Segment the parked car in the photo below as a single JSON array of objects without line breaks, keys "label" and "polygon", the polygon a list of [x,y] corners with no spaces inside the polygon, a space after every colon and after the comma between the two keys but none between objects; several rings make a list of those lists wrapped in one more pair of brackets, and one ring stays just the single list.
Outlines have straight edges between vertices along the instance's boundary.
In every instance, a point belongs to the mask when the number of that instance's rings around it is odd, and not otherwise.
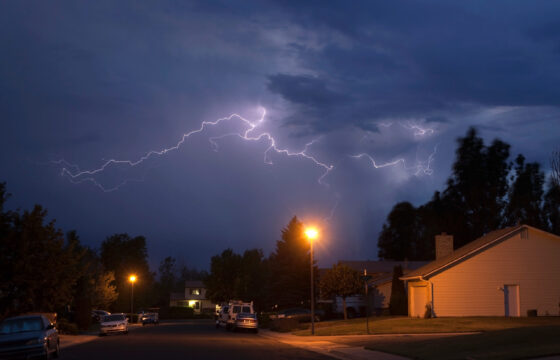
[{"label": "parked car", "polygon": [[155,312],[150,312],[152,313],[144,313],[144,315],[142,315],[141,320],[143,326],[147,324],[152,324],[156,325],[159,324],[159,314]]},{"label": "parked car", "polygon": [[231,330],[235,329],[236,321],[238,315],[242,313],[247,314],[254,314],[253,302],[243,302],[238,300],[234,300],[229,303],[228,316],[227,314],[226,329]]},{"label": "parked car", "polygon": [[[291,308],[289,309],[281,310],[276,314],[270,315],[270,319],[280,319],[284,318],[289,319],[295,319],[301,322],[311,322],[311,312],[309,309],[301,308]],[[315,320],[316,322],[320,321],[324,314],[323,310],[315,310]]]},{"label": "parked car", "polygon": [[56,358],[60,356],[59,338],[58,333],[54,325],[45,316],[39,315],[28,315],[8,318],[0,323],[0,359],[11,358],[26,358],[36,357],[49,358],[51,355]]},{"label": "parked car", "polygon": [[104,316],[110,315],[110,312],[109,312],[102,310],[92,310],[91,315],[93,320],[97,322],[101,322],[103,320]]},{"label": "parked car", "polygon": [[100,325],[100,336],[106,335],[112,333],[121,333],[128,334],[128,320],[125,314],[121,313],[116,314],[111,314],[104,317]]},{"label": "parked car", "polygon": [[251,330],[256,333],[258,333],[258,322],[257,315],[254,313],[239,313],[237,316],[235,321],[233,330],[236,331],[240,329],[244,329]]}]

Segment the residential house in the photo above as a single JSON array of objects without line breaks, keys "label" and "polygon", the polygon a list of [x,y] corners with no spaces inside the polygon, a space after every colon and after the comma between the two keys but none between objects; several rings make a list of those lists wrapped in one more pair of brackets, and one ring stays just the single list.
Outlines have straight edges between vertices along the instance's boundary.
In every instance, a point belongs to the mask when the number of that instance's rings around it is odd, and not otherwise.
[{"label": "residential house", "polygon": [[[365,273],[370,277],[368,281],[368,296],[370,303],[370,313],[382,314],[388,310],[391,295],[392,285],[392,277],[393,271],[396,266],[402,266],[404,274],[416,269],[428,263],[424,261],[391,261],[387,260],[377,261],[350,261],[340,260],[338,264],[347,266],[363,274]],[[365,313],[367,305],[366,297],[359,295],[346,298],[346,305],[350,315],[351,316]],[[333,300],[327,299],[320,299],[319,302],[328,303],[333,303],[335,312],[342,313],[342,298],[337,297]],[[319,269],[319,276],[328,270],[329,269]]]},{"label": "residential house", "polygon": [[491,232],[458,249],[453,250],[453,237],[444,233],[436,237],[436,260],[400,278],[408,283],[408,295],[409,317],[423,317],[427,310],[434,316],[497,316],[560,315],[560,237],[527,225],[519,225]]},{"label": "residential house", "polygon": [[193,308],[195,313],[214,313],[217,305],[206,298],[206,287],[202,281],[186,281],[184,293],[171,293],[170,306],[189,307]]}]

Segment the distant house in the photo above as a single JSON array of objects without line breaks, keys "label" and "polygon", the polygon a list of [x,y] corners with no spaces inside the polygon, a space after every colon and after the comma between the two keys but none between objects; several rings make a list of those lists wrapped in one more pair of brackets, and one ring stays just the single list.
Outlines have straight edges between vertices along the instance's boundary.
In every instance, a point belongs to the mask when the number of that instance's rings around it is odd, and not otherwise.
[{"label": "distant house", "polygon": [[186,281],[184,293],[172,293],[170,299],[170,306],[188,307],[192,307],[195,313],[200,313],[204,312],[215,313],[216,305],[206,298],[206,287],[202,281]]},{"label": "distant house", "polygon": [[415,317],[424,315],[428,304],[434,316],[525,316],[529,314],[548,315],[559,315],[560,305],[560,237],[526,225],[520,225],[491,232],[458,249],[453,252],[453,237],[444,233],[436,237],[436,260],[401,277],[408,285],[409,316]]},{"label": "distant house", "polygon": [[[389,261],[385,260],[379,261],[349,261],[341,260],[337,264],[345,265],[363,274],[365,269],[367,275],[371,277],[368,283],[369,288],[368,292],[368,296],[370,303],[370,313],[382,314],[389,306],[389,301],[391,296],[392,284],[392,276],[395,266],[402,266],[404,274],[416,269],[428,263],[424,261]],[[364,296],[357,295],[346,299],[346,305],[350,315],[351,316],[365,313],[367,304]],[[319,302],[328,303],[332,303],[335,312],[342,313],[342,298],[338,297],[334,299],[320,299]],[[320,276],[330,269],[319,269],[319,276]]]}]

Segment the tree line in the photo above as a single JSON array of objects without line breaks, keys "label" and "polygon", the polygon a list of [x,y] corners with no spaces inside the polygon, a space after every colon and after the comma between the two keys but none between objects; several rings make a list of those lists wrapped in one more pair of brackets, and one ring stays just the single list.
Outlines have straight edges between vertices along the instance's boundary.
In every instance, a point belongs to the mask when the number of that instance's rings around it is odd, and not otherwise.
[{"label": "tree line", "polygon": [[470,128],[465,136],[457,140],[458,145],[451,175],[447,180],[446,187],[442,192],[436,191],[430,201],[417,207],[406,201],[397,203],[389,213],[378,238],[378,255],[380,259],[405,260],[431,260],[435,258],[434,236],[442,232],[454,235],[454,248],[462,246],[491,231],[520,223],[530,225],[555,234],[560,235],[560,151],[553,152],[551,159],[551,174],[546,178],[538,162],[527,162],[524,156],[519,154],[513,162],[509,160],[510,154],[510,145],[496,138],[490,145],[486,145],[475,128]]},{"label": "tree line", "polygon": [[[314,291],[316,301],[320,297],[328,299],[338,296],[342,297],[344,318],[347,318],[346,303],[346,298],[363,292],[365,283],[359,272],[345,265],[335,264],[331,269],[327,269],[319,278],[318,270],[315,260],[311,267],[310,248],[310,243],[304,235],[304,225],[295,215],[281,232],[281,238],[277,240],[275,250],[266,258],[261,249],[249,249],[240,254],[235,253],[232,249],[227,249],[211,258],[210,272],[204,281],[207,288],[207,297],[214,302],[220,304],[233,299],[247,301],[253,301],[256,311],[272,311],[295,307],[309,308],[311,300],[311,271],[313,271]],[[330,313],[330,306],[325,309]]]},{"label": "tree line", "polygon": [[310,242],[305,238],[303,223],[294,216],[289,223],[281,232],[281,238],[277,241],[275,250],[266,258],[261,249],[253,249],[247,250],[242,254],[237,254],[231,249],[227,249],[211,258],[210,271],[204,281],[207,288],[207,297],[218,304],[234,299],[249,301],[254,301],[255,308],[260,311],[269,311],[274,308],[301,307],[308,307],[310,303],[310,277],[312,269],[314,273],[315,289],[318,289],[317,267],[315,262],[311,268],[310,249]]},{"label": "tree line", "polygon": [[0,319],[7,316],[30,312],[56,312],[63,317],[67,317],[81,328],[87,328],[91,322],[91,309],[102,309],[114,312],[127,312],[131,310],[130,297],[131,285],[128,280],[129,274],[135,274],[139,280],[134,285],[134,309],[156,306],[169,307],[169,296],[171,291],[184,291],[184,280],[202,279],[207,273],[184,266],[178,267],[170,256],[160,263],[160,280],[156,280],[157,273],[150,271],[145,236],[132,237],[125,233],[108,236],[97,250],[82,244],[76,230],[64,232],[56,227],[56,220],[48,220],[48,211],[40,205],[36,205],[30,210],[8,210],[4,207],[10,196],[4,183],[0,183]]}]

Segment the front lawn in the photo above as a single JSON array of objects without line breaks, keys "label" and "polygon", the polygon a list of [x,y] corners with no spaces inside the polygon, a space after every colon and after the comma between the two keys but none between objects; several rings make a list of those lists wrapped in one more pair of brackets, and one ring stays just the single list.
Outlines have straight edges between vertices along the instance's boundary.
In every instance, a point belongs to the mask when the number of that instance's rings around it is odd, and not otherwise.
[{"label": "front lawn", "polygon": [[[400,337],[392,340],[381,338],[376,339],[366,346],[367,349],[381,351],[417,359],[451,360],[456,359],[490,359],[494,360],[507,359],[522,359],[556,355],[560,355],[560,325],[539,326],[529,325],[534,322],[530,321],[526,324],[521,324],[521,327],[510,328],[502,330],[493,330],[478,334],[450,336],[433,339],[420,339],[412,337]],[[492,319],[491,323],[496,324]],[[556,322],[560,322],[557,317]]]},{"label": "front lawn", "polygon": [[[434,318],[430,319],[401,317],[370,317],[369,322],[370,334],[410,334],[433,333],[462,332],[474,332],[500,330],[524,327],[547,326],[560,326],[560,317],[530,317],[517,318],[495,317],[470,317],[448,318]],[[359,318],[350,320],[339,320],[320,322],[315,324],[315,335],[362,335],[366,334],[366,318]],[[293,334],[303,336],[310,335],[310,328],[303,330],[294,331]]]}]

